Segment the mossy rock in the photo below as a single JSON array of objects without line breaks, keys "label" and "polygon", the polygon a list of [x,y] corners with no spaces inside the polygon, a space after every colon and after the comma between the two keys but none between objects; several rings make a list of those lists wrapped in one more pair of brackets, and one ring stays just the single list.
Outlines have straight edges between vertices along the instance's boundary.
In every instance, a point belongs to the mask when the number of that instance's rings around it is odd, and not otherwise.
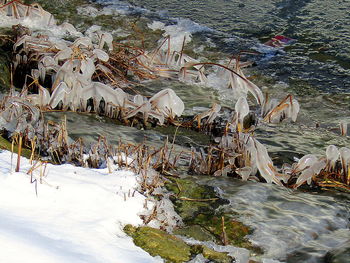
[{"label": "mossy rock", "polygon": [[201,254],[212,262],[229,263],[234,261],[227,253],[219,252],[202,245],[194,245],[192,248],[193,253],[196,254]]},{"label": "mossy rock", "polygon": [[[2,149],[6,150],[11,151],[12,147],[12,146],[11,142],[10,142],[0,135],[0,149]],[[31,154],[31,150],[24,148],[22,148],[22,153],[21,155],[27,158],[30,158]],[[17,153],[18,153],[18,146],[16,145],[14,145],[14,152]]]},{"label": "mossy rock", "polygon": [[171,182],[166,183],[165,187],[176,195],[172,198],[175,208],[176,212],[180,215],[184,222],[191,222],[194,217],[201,211],[208,211],[208,213],[211,213],[221,205],[227,203],[228,201],[219,198],[216,194],[213,187],[208,186],[204,186],[196,184],[193,180],[177,178],[178,179],[171,179]]},{"label": "mossy rock", "polygon": [[228,244],[240,247],[247,248],[251,248],[251,243],[247,240],[246,236],[252,232],[250,228],[242,223],[230,217],[232,216],[227,214],[225,215],[217,215],[199,214],[192,222],[199,225],[215,236],[218,241],[222,242],[224,241],[223,232],[222,218],[224,218],[224,228],[226,235],[226,240]]},{"label": "mossy rock", "polygon": [[167,262],[173,262],[175,263],[186,262],[196,255],[201,254],[212,262],[228,263],[234,261],[227,253],[219,252],[213,250],[203,245],[195,245],[191,246],[186,244],[184,241],[173,235],[171,235],[161,230],[145,226],[141,227],[135,227],[131,225],[125,225],[124,230],[128,235],[132,237],[135,244],[143,249],[153,256],[159,256]]},{"label": "mossy rock", "polygon": [[164,259],[168,262],[172,262],[177,263],[189,261],[191,258],[191,247],[183,241],[177,237],[169,234],[164,231],[157,229],[149,227],[134,227],[131,225],[126,225],[124,229],[125,232],[132,237],[135,244],[143,249],[153,256],[159,256]]},{"label": "mossy rock", "polygon": [[166,126],[157,126],[153,129],[165,135],[169,135],[169,142],[173,141],[174,135],[176,136],[175,139],[175,143],[179,145],[192,146],[200,146],[209,145],[211,140],[210,141],[210,136],[204,133],[198,132],[191,129],[181,128],[183,127],[177,127],[170,125]]},{"label": "mossy rock", "polygon": [[202,227],[198,225],[189,225],[191,226],[186,226],[181,228],[175,229],[173,232],[173,234],[177,235],[181,235],[186,237],[195,239],[199,241],[213,241],[213,242],[217,241],[215,236],[208,231]]},{"label": "mossy rock", "polygon": [[[222,205],[227,204],[228,200],[220,199],[212,187],[205,186],[197,184],[194,179],[189,179],[171,179],[171,183],[166,183],[166,188],[175,194],[173,200],[176,212],[182,217],[185,227],[175,230],[174,233],[202,241],[213,241],[221,245],[225,243],[231,245],[248,249],[257,254],[261,254],[262,250],[259,248],[252,245],[247,238],[247,235],[251,234],[252,230],[247,226],[240,222],[236,219],[237,215],[233,213],[226,213],[219,207]],[[224,218],[224,227],[226,236],[224,237],[222,222],[222,218]],[[208,200],[209,201],[201,202],[204,200]]]}]

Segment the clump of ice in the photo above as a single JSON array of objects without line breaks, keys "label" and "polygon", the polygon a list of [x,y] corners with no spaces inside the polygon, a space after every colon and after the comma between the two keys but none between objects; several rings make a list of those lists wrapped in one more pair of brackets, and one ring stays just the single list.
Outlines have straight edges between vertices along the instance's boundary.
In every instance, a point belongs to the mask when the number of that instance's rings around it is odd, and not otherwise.
[{"label": "clump of ice", "polygon": [[[170,36],[171,44],[171,51],[181,51],[183,44],[187,45],[187,43],[191,42],[193,33],[205,31],[209,31],[210,29],[204,26],[202,26],[188,19],[175,19],[176,23],[171,25],[166,25],[165,23],[158,21],[154,21],[147,26],[153,30],[165,30],[163,36]],[[165,45],[164,48],[168,48]]]},{"label": "clump of ice", "polygon": [[144,8],[131,5],[131,4],[126,1],[110,0],[112,1],[99,0],[95,1],[100,4],[104,5],[104,9],[103,7],[104,12],[108,12],[110,14],[119,14],[124,15],[149,13],[150,11]]},{"label": "clump of ice", "polygon": [[[249,263],[250,253],[248,249],[236,247],[230,245],[224,246],[218,245],[213,242],[209,241],[204,242],[192,239],[193,238],[186,238],[181,236],[182,239],[187,243],[191,245],[195,245],[200,244],[207,246],[209,248],[214,250],[218,252],[225,252],[234,259],[234,262],[239,263]],[[193,261],[196,262],[200,262],[202,261]],[[199,256],[198,260],[201,258]]]},{"label": "clump of ice", "polygon": [[148,24],[148,27],[151,29],[155,31],[156,30],[164,30],[165,26],[165,23],[158,21],[153,21],[153,22]]},{"label": "clump of ice", "polygon": [[101,13],[97,8],[90,6],[85,6],[83,7],[77,7],[77,11],[79,15],[84,15],[88,16],[95,17],[101,14]]}]

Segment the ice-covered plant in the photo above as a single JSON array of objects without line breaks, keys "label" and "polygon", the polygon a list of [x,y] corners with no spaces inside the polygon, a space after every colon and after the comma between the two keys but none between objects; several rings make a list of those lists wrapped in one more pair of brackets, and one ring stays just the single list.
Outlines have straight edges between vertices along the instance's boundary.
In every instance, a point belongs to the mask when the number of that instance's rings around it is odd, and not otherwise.
[{"label": "ice-covered plant", "polygon": [[333,145],[329,145],[326,150],[326,155],[327,161],[329,168],[330,171],[334,170],[336,161],[338,160],[339,156],[339,151],[337,147]]},{"label": "ice-covered plant", "polygon": [[350,149],[346,147],[343,147],[339,149],[341,162],[342,166],[343,177],[343,181],[347,183],[348,184],[350,184],[349,166],[350,162]]}]

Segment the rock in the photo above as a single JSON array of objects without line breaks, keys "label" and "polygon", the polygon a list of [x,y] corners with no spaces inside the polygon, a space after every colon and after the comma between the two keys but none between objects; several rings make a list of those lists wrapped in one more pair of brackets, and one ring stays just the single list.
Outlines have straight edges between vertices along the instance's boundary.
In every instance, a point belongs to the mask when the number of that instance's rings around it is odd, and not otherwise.
[{"label": "rock", "polygon": [[201,253],[204,257],[208,259],[212,262],[229,263],[235,261],[226,253],[218,252],[205,246],[201,245],[194,245],[192,248],[192,249],[195,254],[199,254]]},{"label": "rock", "polygon": [[[3,149],[10,151],[11,151],[12,147],[12,144],[2,136],[0,134],[0,152],[2,148]],[[26,148],[22,148],[21,155],[27,158],[30,158],[31,154],[31,150],[30,150]],[[18,151],[18,146],[16,145],[14,145],[14,153],[17,153]]]},{"label": "rock", "polygon": [[[256,254],[262,254],[262,250],[259,248],[252,245],[249,241],[246,236],[252,233],[251,229],[236,219],[237,215],[233,213],[224,213],[220,207],[222,205],[226,204],[227,200],[220,198],[216,193],[212,187],[200,185],[195,182],[195,178],[180,179],[172,179],[172,183],[166,184],[167,189],[175,194],[176,197],[172,198],[176,212],[182,217],[185,227],[175,230],[174,233],[180,235],[193,238],[202,241],[212,241],[220,245],[227,244],[248,249],[252,251]],[[224,218],[224,224],[225,234],[223,231],[222,218]],[[204,202],[203,200],[209,200]]]},{"label": "rock", "polygon": [[349,262],[350,256],[350,248],[349,244],[348,244],[336,249],[335,249],[327,253],[325,257],[325,263],[344,263]]},{"label": "rock", "polygon": [[181,217],[186,224],[187,221],[191,222],[200,212],[198,211],[208,211],[208,213],[211,213],[222,204],[225,204],[229,201],[219,198],[212,187],[199,185],[194,182],[194,180],[188,179],[182,179],[178,178],[173,180],[165,185],[168,190],[174,193],[177,197],[172,198],[176,211]]},{"label": "rock", "polygon": [[143,249],[153,256],[159,256],[164,259],[168,262],[172,262],[177,263],[189,261],[191,258],[191,247],[183,241],[177,237],[169,234],[164,231],[146,226],[142,227],[134,227],[130,225],[125,225],[124,231],[133,238],[135,244]]},{"label": "rock", "polygon": [[198,225],[192,225],[190,226],[186,226],[182,228],[174,230],[173,234],[177,235],[181,235],[189,238],[193,238],[199,241],[211,241],[215,242],[216,240],[215,236],[213,236],[210,232],[206,230],[202,227]]}]

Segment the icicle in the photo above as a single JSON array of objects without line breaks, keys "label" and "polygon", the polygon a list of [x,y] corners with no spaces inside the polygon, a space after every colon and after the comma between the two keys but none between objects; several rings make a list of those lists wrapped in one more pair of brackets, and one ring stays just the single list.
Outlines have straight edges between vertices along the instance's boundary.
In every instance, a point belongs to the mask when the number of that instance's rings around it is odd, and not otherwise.
[{"label": "icicle", "polygon": [[241,176],[243,181],[247,181],[252,171],[252,168],[248,166],[245,167],[236,169],[236,173],[240,175]]},{"label": "icicle", "polygon": [[113,36],[109,33],[105,32],[103,33],[102,33],[99,45],[100,50],[101,49],[103,49],[105,43],[106,45],[107,43],[108,48],[110,51],[113,50],[113,46],[112,41],[113,43]]},{"label": "icicle", "polygon": [[58,52],[54,57],[55,62],[57,63],[61,60],[65,60],[69,59],[72,55],[73,54],[73,50],[69,47],[65,49]]},{"label": "icicle", "polygon": [[298,173],[311,166],[318,160],[317,157],[312,154],[308,154],[304,156],[298,161],[296,168],[292,171],[294,171],[294,173]]},{"label": "icicle", "polygon": [[86,48],[92,48],[92,42],[90,38],[88,37],[81,37],[77,39],[76,39],[72,45],[72,47],[78,47],[82,46]]},{"label": "icicle", "polygon": [[333,145],[329,145],[326,150],[326,155],[327,161],[329,165],[329,170],[334,170],[335,164],[338,159],[340,153],[337,147]]},{"label": "icicle", "polygon": [[81,61],[81,67],[80,69],[84,78],[88,80],[90,80],[95,72],[96,68],[94,63],[92,59],[88,58],[86,59]]},{"label": "icicle", "polygon": [[51,96],[51,98],[49,104],[51,108],[56,108],[59,103],[59,102],[64,100],[65,96],[70,93],[70,89],[68,87],[65,82],[60,82],[58,86],[56,87]]},{"label": "icicle", "polygon": [[340,133],[342,136],[346,136],[347,134],[347,123],[345,121],[341,121],[339,125],[340,125]]},{"label": "icicle", "polygon": [[47,106],[49,104],[50,100],[50,95],[49,91],[40,85],[39,88],[40,105],[43,106]]},{"label": "icicle", "polygon": [[256,140],[255,141],[255,147],[257,152],[256,157],[257,166],[261,176],[268,182],[266,183],[271,183],[273,182],[279,185],[283,185],[280,181],[276,176],[276,171],[273,165],[272,161],[269,156],[267,150],[261,143]]},{"label": "icicle", "polygon": [[136,105],[140,105],[144,103],[144,97],[141,95],[138,94],[134,96],[133,100]]},{"label": "icicle", "polygon": [[324,169],[326,165],[326,161],[323,159],[319,160],[317,160],[310,166],[301,172],[301,173],[297,180],[295,187],[296,188],[303,184],[305,182],[307,182],[310,186],[313,176],[314,176],[318,175],[322,169]]},{"label": "icicle", "polygon": [[350,177],[349,172],[350,154],[350,149],[346,147],[343,147],[339,149],[340,155],[342,166],[344,182],[349,184]]},{"label": "icicle", "polygon": [[292,105],[290,105],[289,110],[288,118],[289,117],[290,117],[294,123],[296,121],[300,108],[300,106],[297,100],[295,99],[292,100]]},{"label": "icicle", "polygon": [[184,105],[183,101],[179,98],[173,90],[168,88],[161,91],[156,94],[150,99],[150,104],[151,102],[152,106],[158,110],[166,116],[173,118],[176,116],[181,116],[181,115],[184,110]]},{"label": "icicle", "polygon": [[236,103],[235,105],[235,109],[237,116],[237,128],[238,132],[241,132],[243,129],[243,120],[245,116],[249,113],[249,106],[247,101],[245,97],[240,97]]},{"label": "icicle", "polygon": [[82,34],[78,31],[76,29],[73,25],[67,22],[63,22],[60,26],[61,28],[70,34],[74,36],[76,35],[80,35]]},{"label": "icicle", "polygon": [[100,49],[94,49],[93,52],[99,60],[106,62],[109,60],[109,55],[104,51]]}]

